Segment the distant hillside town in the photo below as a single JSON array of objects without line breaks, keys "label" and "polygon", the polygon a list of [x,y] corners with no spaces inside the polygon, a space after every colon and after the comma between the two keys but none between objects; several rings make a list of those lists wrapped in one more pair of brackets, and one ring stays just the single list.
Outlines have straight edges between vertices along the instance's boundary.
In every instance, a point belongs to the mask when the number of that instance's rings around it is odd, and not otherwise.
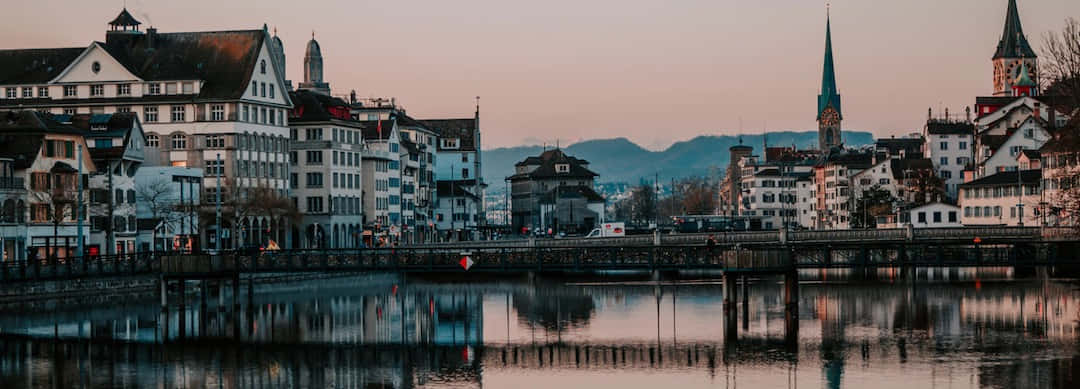
[{"label": "distant hillside town", "polygon": [[[146,28],[125,9],[109,23],[103,42],[90,37],[82,47],[0,50],[0,249],[3,261],[144,252],[246,249],[327,249],[394,246],[543,234],[583,234],[612,221],[682,231],[753,229],[828,229],[991,225],[1014,226],[1075,225],[1079,215],[1077,77],[1056,60],[1042,65],[1023,32],[1016,0],[1009,0],[1004,28],[992,60],[992,92],[960,110],[928,111],[924,128],[906,137],[877,139],[842,131],[844,112],[834,62],[830,18],[826,20],[822,83],[816,106],[816,149],[762,134],[760,148],[755,142],[690,147],[653,153],[619,143],[623,153],[608,150],[602,167],[559,147],[530,150],[523,159],[499,157],[497,166],[484,166],[479,97],[474,111],[448,118],[413,117],[394,97],[362,98],[353,90],[341,94],[323,74],[323,50],[312,33],[302,62],[304,79],[295,85],[287,78],[283,43],[270,28],[197,32],[164,32]],[[626,172],[621,181],[602,181],[600,172]]]}]

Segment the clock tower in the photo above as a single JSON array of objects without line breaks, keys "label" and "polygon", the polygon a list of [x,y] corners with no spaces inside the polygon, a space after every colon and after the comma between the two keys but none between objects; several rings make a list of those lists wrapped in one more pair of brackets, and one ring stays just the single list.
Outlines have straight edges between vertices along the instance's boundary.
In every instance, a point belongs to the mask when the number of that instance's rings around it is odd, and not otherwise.
[{"label": "clock tower", "polygon": [[818,97],[817,114],[817,119],[819,126],[819,148],[824,154],[833,148],[842,145],[841,126],[842,115],[841,110],[841,99],[836,86],[831,40],[831,23],[828,13],[827,18],[822,86]]},{"label": "clock tower", "polygon": [[[1021,79],[1038,80],[1037,56],[1030,46],[1023,32],[1015,0],[1009,0],[1004,29],[1002,36],[999,42],[992,60],[994,68],[994,96],[1015,96],[1017,92],[1014,84]],[[1033,95],[1038,93],[1037,87],[1028,94]],[[1023,70],[1028,73],[1026,77],[1020,77]]]}]

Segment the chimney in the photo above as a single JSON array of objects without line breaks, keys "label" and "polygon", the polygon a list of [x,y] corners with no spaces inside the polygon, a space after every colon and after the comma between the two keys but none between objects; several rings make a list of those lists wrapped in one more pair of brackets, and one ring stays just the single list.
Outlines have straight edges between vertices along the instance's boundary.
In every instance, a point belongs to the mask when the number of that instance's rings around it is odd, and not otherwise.
[{"label": "chimney", "polygon": [[972,107],[968,106],[966,107],[965,108],[966,118],[966,122],[971,122],[971,108]]},{"label": "chimney", "polygon": [[1034,108],[1033,112],[1036,118],[1041,118],[1041,102],[1037,101],[1034,104]]},{"label": "chimney", "polygon": [[350,95],[350,104],[355,104],[357,101],[357,97],[356,92],[355,90],[351,90]]},{"label": "chimney", "polygon": [[152,26],[146,30],[147,43],[147,47],[151,49],[155,48],[156,42],[157,29]]}]

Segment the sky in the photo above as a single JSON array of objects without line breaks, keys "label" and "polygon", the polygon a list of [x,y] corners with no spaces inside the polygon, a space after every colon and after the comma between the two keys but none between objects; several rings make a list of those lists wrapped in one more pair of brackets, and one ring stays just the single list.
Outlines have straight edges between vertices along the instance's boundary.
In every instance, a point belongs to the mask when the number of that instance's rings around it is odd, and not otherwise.
[{"label": "sky", "polygon": [[[251,29],[267,24],[284,40],[288,78],[300,82],[305,47],[313,31],[324,55],[325,77],[335,94],[395,98],[414,118],[471,117],[479,95],[484,148],[622,137],[654,150],[696,136],[816,129],[816,97],[820,90],[826,7],[822,0],[544,0],[455,0],[332,1],[320,0],[126,0],[126,5],[136,18],[162,32]],[[839,93],[843,96],[844,130],[871,131],[878,137],[899,136],[921,130],[928,108],[958,112],[992,90],[991,58],[1002,31],[1007,0],[832,0],[831,5],[833,41]],[[0,48],[79,47],[104,38],[106,25],[124,6],[125,0],[34,0],[7,5],[0,29]],[[1045,33],[1062,29],[1066,17],[1080,17],[1080,0],[1018,0],[1023,27],[1033,46],[1041,48]]]}]

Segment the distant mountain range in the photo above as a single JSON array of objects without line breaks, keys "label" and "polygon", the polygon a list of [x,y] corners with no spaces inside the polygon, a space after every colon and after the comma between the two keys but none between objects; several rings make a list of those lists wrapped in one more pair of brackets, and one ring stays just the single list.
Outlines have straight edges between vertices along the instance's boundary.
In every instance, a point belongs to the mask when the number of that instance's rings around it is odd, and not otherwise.
[{"label": "distant mountain range", "polygon": [[[590,162],[590,169],[599,174],[598,182],[612,183],[623,182],[635,184],[642,179],[650,180],[658,173],[662,181],[689,176],[704,176],[710,173],[710,167],[716,167],[718,173],[728,165],[730,147],[741,142],[752,147],[755,153],[760,153],[762,142],[762,134],[737,136],[699,136],[689,140],[675,143],[663,151],[650,151],[625,138],[588,140],[563,148],[567,154]],[[514,164],[530,156],[538,155],[544,150],[543,146],[520,146],[483,150],[484,179],[492,190],[502,191],[504,178],[514,173]],[[771,147],[796,145],[801,149],[817,144],[817,131],[800,132],[777,132],[768,134],[768,142]],[[844,132],[844,139],[847,146],[856,147],[874,143],[873,134],[866,132]]]}]

